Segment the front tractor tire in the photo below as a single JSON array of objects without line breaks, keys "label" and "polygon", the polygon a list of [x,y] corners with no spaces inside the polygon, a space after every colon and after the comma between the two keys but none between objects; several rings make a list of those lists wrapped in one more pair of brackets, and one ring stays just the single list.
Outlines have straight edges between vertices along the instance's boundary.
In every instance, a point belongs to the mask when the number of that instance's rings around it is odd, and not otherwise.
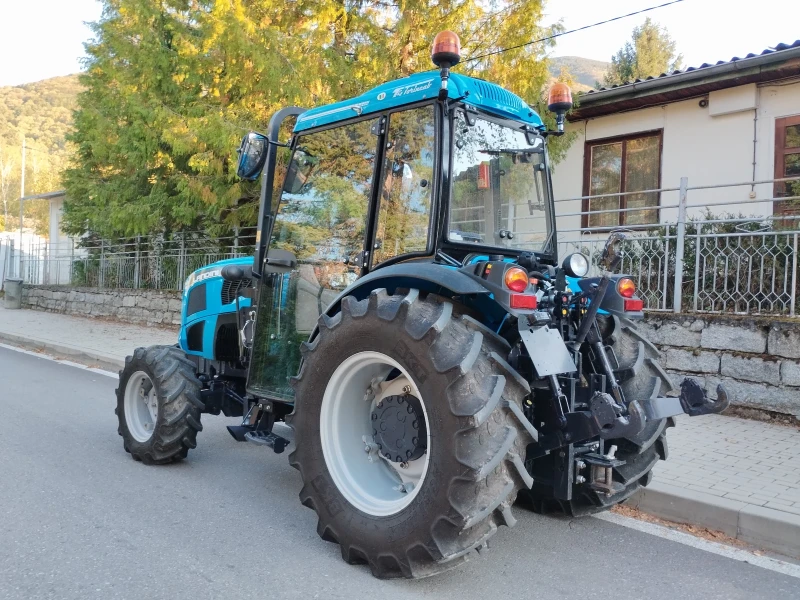
[{"label": "front tractor tire", "polygon": [[200,384],[196,376],[194,363],[176,346],[152,346],[147,348],[137,348],[132,356],[127,356],[124,367],[119,373],[119,386],[116,391],[117,405],[115,411],[119,422],[118,433],[123,439],[124,448],[136,460],[149,464],[166,464],[186,458],[189,449],[195,448],[197,433],[202,430],[200,416],[203,405],[200,395]]},{"label": "front tractor tire", "polygon": [[520,410],[529,386],[504,360],[509,350],[506,342],[471,318],[460,314],[453,302],[412,289],[406,295],[389,295],[383,289],[374,291],[368,299],[343,298],[340,314],[320,317],[318,336],[303,348],[304,361],[294,384],[297,401],[289,420],[294,429],[296,445],[289,462],[301,472],[303,486],[299,496],[303,504],[318,513],[318,535],[340,545],[343,559],[350,564],[367,563],[375,577],[427,577],[462,563],[473,550],[480,550],[501,525],[514,525],[511,507],[519,490],[533,483],[523,465],[525,450],[535,432]]}]

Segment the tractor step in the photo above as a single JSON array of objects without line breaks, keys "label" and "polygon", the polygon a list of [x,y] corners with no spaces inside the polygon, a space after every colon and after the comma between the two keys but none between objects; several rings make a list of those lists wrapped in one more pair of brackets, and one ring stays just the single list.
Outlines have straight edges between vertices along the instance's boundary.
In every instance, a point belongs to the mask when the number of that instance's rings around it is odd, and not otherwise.
[{"label": "tractor step", "polygon": [[269,446],[278,454],[282,453],[290,441],[272,432],[254,429],[254,426],[243,425],[241,426],[227,426],[228,431],[236,440],[241,442],[246,441],[252,442],[257,444]]},{"label": "tractor step", "polygon": [[270,446],[276,454],[282,453],[289,442],[288,440],[274,433],[261,430],[248,431],[244,436],[247,441],[262,445]]}]

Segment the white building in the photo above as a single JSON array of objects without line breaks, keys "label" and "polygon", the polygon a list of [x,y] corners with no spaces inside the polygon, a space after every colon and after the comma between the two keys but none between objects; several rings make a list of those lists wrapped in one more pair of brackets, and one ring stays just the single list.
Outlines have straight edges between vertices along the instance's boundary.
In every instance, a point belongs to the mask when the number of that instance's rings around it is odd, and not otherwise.
[{"label": "white building", "polygon": [[[714,214],[768,215],[782,210],[782,204],[772,199],[787,194],[787,182],[754,184],[694,190],[694,186],[716,186],[800,175],[800,40],[790,44],[780,44],[759,54],[675,72],[583,94],[568,119],[567,131],[577,135],[564,160],[554,168],[554,191],[559,215],[559,229],[572,239],[618,226],[674,222],[677,216],[678,191],[587,199],[583,196],[679,187],[682,176],[688,178],[687,204],[689,217],[698,216],[707,203]],[[573,214],[593,210],[618,210],[645,207],[653,209],[587,215]]]}]

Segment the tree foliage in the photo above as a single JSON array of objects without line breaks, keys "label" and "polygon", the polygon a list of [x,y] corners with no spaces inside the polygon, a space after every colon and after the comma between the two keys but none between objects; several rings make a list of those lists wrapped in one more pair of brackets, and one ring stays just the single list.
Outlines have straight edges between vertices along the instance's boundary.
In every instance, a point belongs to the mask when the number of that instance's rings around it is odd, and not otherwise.
[{"label": "tree foliage", "polygon": [[[88,56],[72,139],[77,151],[65,178],[69,198],[64,222],[71,233],[91,231],[108,236],[206,228],[221,232],[256,223],[258,185],[235,179],[236,149],[241,135],[249,129],[263,130],[271,114],[286,105],[317,106],[355,96],[380,83],[430,68],[429,46],[437,31],[449,28],[459,33],[467,56],[529,41],[561,28],[542,28],[543,0],[509,0],[496,4],[473,0],[450,0],[434,3],[417,0],[225,0],[104,0],[102,19],[93,25],[95,37],[87,46]],[[548,78],[544,43],[458,66],[459,71],[493,80],[541,108],[543,87]]]},{"label": "tree foliage", "polygon": [[647,18],[643,24],[634,28],[631,39],[612,57],[609,69],[605,76],[604,81],[604,86],[618,85],[636,80],[655,76],[681,68],[682,54],[676,54],[676,45],[665,28]]}]

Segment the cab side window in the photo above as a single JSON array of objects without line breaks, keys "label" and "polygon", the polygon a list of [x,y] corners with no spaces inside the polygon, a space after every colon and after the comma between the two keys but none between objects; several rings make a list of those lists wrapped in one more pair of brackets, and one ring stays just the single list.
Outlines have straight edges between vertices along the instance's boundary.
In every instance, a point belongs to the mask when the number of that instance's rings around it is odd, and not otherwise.
[{"label": "cab side window", "polygon": [[380,185],[379,211],[373,263],[377,264],[403,254],[426,251],[430,226],[435,134],[433,105],[390,114],[386,142],[386,153]]},{"label": "cab side window", "polygon": [[290,164],[278,207],[272,234],[271,247],[289,251],[296,256],[300,270],[310,281],[328,290],[342,290],[361,273],[355,259],[364,246],[377,143],[377,118],[330,129],[300,137]]}]

